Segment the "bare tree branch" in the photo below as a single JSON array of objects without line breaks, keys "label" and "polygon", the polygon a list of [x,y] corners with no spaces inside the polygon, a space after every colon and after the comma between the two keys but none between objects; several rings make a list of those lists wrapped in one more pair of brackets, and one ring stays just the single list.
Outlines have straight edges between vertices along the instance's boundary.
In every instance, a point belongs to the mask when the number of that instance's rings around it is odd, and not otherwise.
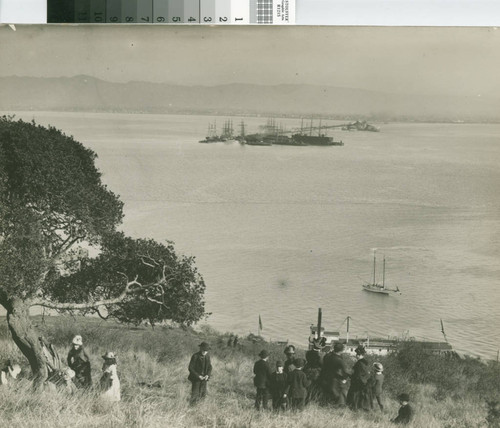
[{"label": "bare tree branch", "polygon": [[[142,263],[153,268],[161,266],[160,265],[156,260],[149,256],[140,254],[139,256],[141,259]],[[149,259],[150,262],[147,262],[143,259]]]},{"label": "bare tree branch", "polygon": [[[137,285],[140,289],[142,286],[137,280],[137,275],[134,280],[127,282],[126,286],[122,292],[118,297],[107,299],[100,300],[92,302],[78,303],[71,302],[67,303],[61,303],[46,301],[41,299],[32,301],[30,306],[40,306],[52,309],[61,310],[73,310],[96,309],[102,306],[113,305],[122,302],[127,296],[133,292],[132,287]],[[122,273],[119,272],[119,274],[126,275]]]},{"label": "bare tree branch", "polygon": [[109,318],[109,315],[106,316],[102,315],[101,310],[100,312],[100,308],[99,306],[96,310],[96,311],[98,315],[101,319],[106,320]]},{"label": "bare tree branch", "polygon": [[165,306],[165,303],[163,302],[148,296],[146,296],[146,299],[151,302],[156,303],[162,306]]}]

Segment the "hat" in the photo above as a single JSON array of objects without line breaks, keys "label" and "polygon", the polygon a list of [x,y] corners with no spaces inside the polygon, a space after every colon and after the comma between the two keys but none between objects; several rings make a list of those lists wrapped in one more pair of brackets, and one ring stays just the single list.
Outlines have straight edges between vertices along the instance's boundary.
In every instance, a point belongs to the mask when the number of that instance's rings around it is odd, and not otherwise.
[{"label": "hat", "polygon": [[359,345],[355,350],[356,355],[365,355],[366,353],[366,349],[361,345]]},{"label": "hat", "polygon": [[110,351],[106,352],[106,354],[102,356],[103,359],[108,360],[114,359],[116,358],[114,353]]},{"label": "hat", "polygon": [[405,393],[400,393],[402,394],[399,394],[397,398],[401,401],[406,401],[406,402],[410,401],[410,399],[409,394]]},{"label": "hat", "polygon": [[277,360],[276,363],[276,367],[282,367],[284,366],[282,361],[281,360]]},{"label": "hat", "polygon": [[376,371],[382,372],[383,370],[383,365],[381,363],[377,362],[376,361],[373,365]]},{"label": "hat", "polygon": [[289,345],[285,348],[284,353],[287,354],[295,354],[295,347],[293,345]]},{"label": "hat", "polygon": [[63,374],[68,376],[71,379],[75,377],[75,373],[71,368],[67,367],[63,372]]},{"label": "hat", "polygon": [[72,344],[77,345],[78,345],[82,346],[83,344],[82,336],[78,335],[76,335],[72,340]]},{"label": "hat", "polygon": [[305,360],[301,358],[298,358],[294,360],[294,364],[297,368],[301,368],[304,367],[305,363]]},{"label": "hat", "polygon": [[12,378],[16,379],[17,377],[21,372],[21,367],[17,364],[12,364],[14,365],[9,365],[8,368],[10,374]]},{"label": "hat", "polygon": [[259,357],[263,358],[267,358],[269,356],[269,352],[267,350],[263,350],[259,353]]},{"label": "hat", "polygon": [[199,346],[201,351],[206,351],[210,350],[210,345],[206,342],[202,342]]},{"label": "hat", "polygon": [[344,344],[340,343],[341,342],[337,342],[334,344],[333,351],[336,352],[342,352],[344,349]]}]

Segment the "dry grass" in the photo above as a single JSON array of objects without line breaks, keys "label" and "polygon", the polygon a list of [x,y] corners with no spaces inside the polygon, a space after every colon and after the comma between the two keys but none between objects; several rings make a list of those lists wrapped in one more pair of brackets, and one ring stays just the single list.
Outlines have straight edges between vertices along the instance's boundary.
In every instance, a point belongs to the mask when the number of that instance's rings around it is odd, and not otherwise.
[{"label": "dry grass", "polygon": [[[228,349],[225,345],[225,340],[212,331],[206,329],[202,337],[207,338],[213,346],[212,359],[214,370],[207,399],[195,408],[189,407],[190,384],[187,380],[187,367],[190,354],[195,351],[200,340],[200,333],[175,329],[159,328],[154,331],[143,329],[129,329],[113,325],[104,327],[94,320],[65,321],[57,318],[41,329],[55,343],[63,356],[68,348],[64,345],[73,334],[80,333],[87,339],[87,350],[91,356],[94,382],[98,382],[102,361],[100,357],[107,349],[118,353],[118,366],[122,387],[122,403],[101,403],[95,393],[84,393],[68,396],[59,391],[41,393],[33,391],[29,379],[23,378],[11,387],[0,388],[0,418],[2,426],[11,427],[242,427],[353,427],[366,428],[395,426],[388,421],[397,414],[398,404],[393,398],[397,392],[386,390],[386,412],[356,413],[346,410],[337,410],[311,405],[302,413],[277,414],[270,412],[256,412],[253,407],[254,391],[252,383],[252,369],[256,354],[263,345],[244,340],[240,350]],[[438,387],[428,384],[412,384],[413,405],[417,415],[410,426],[427,428],[456,427],[486,427],[487,407],[472,396],[463,398],[437,397]],[[0,360],[10,358],[22,364],[25,373],[29,371],[23,359],[4,331],[0,331]],[[161,382],[161,388],[143,386],[139,384]],[[276,356],[282,351],[271,347],[272,355]]]}]

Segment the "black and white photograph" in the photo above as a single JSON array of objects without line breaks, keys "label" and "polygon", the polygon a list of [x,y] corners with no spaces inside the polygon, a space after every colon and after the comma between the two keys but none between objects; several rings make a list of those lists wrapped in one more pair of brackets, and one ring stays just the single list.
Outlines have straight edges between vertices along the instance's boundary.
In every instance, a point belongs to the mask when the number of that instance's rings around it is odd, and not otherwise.
[{"label": "black and white photograph", "polygon": [[500,426],[500,32],[494,27],[418,27],[51,25],[0,25],[0,419],[5,427],[390,427],[400,425],[430,428]]}]

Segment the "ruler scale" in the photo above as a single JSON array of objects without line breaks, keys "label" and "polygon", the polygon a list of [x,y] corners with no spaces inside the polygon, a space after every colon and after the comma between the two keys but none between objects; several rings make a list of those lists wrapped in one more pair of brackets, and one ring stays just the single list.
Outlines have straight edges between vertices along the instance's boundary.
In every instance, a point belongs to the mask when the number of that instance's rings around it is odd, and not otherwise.
[{"label": "ruler scale", "polygon": [[170,24],[194,24],[227,25],[256,24],[268,25],[295,24],[295,0],[47,0],[47,23],[89,23]]}]

